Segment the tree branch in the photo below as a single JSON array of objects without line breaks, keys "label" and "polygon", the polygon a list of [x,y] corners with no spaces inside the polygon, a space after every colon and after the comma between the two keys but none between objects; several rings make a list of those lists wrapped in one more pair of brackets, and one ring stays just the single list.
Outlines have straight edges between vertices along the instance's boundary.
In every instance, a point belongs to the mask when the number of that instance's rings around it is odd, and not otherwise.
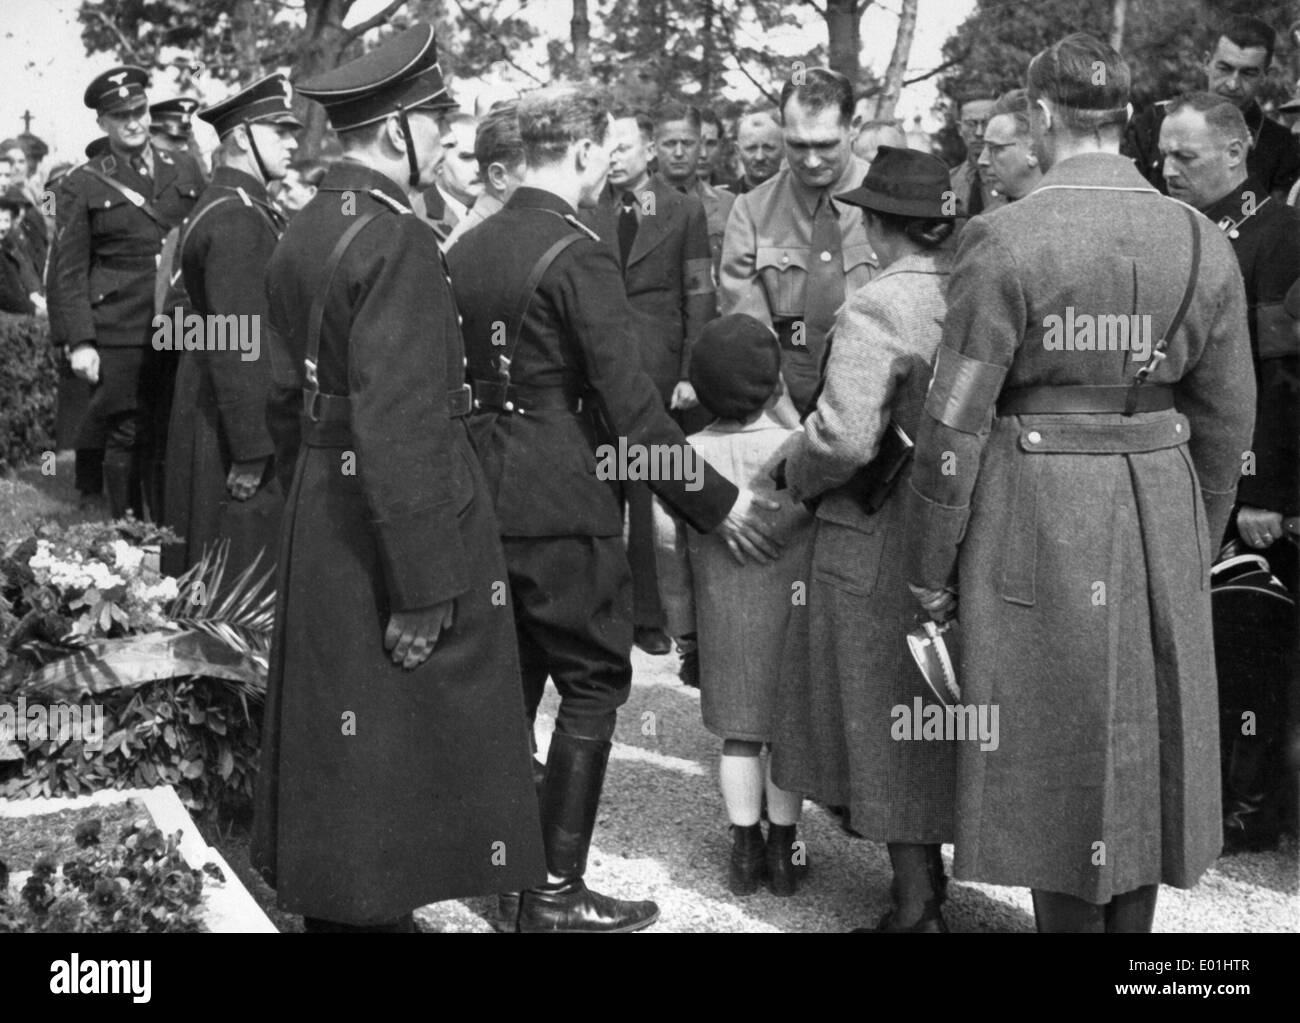
[{"label": "tree branch", "polygon": [[905,79],[902,84],[906,86],[923,81],[941,73],[951,67],[964,61],[971,54],[969,45],[957,56],[940,64],[931,70],[914,78]]},{"label": "tree branch", "polygon": [[392,16],[405,4],[406,0],[393,0],[378,12],[349,29],[344,29],[344,47],[371,30],[387,23]]},{"label": "tree branch", "polygon": [[500,49],[506,62],[541,86],[547,83],[515,62],[510,54],[510,48],[472,12],[468,10],[462,0],[456,0],[457,6],[465,18],[477,29],[493,41]]},{"label": "tree branch", "polygon": [[811,7],[824,17],[826,14],[826,9],[817,5],[813,0],[801,0],[805,5]]},{"label": "tree branch", "polygon": [[122,53],[123,60],[129,60],[133,63],[138,63],[138,58],[135,49],[127,39],[121,29],[101,11],[96,8],[87,5],[84,9],[96,18],[117,37]]},{"label": "tree branch", "polygon": [[716,9],[722,23],[723,35],[731,55],[735,60],[738,68],[770,103],[779,104],[779,97],[768,91],[749,71],[739,53],[735,41],[735,31],[724,9],[719,5]]}]

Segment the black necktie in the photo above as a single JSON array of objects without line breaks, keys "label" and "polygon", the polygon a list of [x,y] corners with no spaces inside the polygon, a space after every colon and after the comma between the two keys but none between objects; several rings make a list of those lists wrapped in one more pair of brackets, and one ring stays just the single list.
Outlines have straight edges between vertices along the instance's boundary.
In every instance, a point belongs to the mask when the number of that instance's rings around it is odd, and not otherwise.
[{"label": "black necktie", "polygon": [[985,207],[981,176],[977,168],[972,177],[968,207],[968,211],[971,216],[981,213]]},{"label": "black necktie", "polygon": [[635,207],[635,196],[630,192],[624,192],[622,196],[622,204],[619,216],[618,229],[618,236],[621,264],[625,268],[636,236],[638,225]]}]

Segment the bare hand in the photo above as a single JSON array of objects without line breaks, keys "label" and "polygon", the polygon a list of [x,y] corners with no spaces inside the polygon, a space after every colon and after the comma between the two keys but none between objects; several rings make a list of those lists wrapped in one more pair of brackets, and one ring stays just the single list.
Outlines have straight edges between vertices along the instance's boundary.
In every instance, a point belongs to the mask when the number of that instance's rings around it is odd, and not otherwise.
[{"label": "bare hand", "polygon": [[268,460],[265,458],[243,462],[233,462],[228,475],[226,485],[229,493],[235,500],[246,501],[256,492],[263,478]]},{"label": "bare hand", "polygon": [[97,383],[99,379],[100,363],[99,353],[93,344],[82,343],[73,348],[69,357],[70,365],[74,375],[92,384]]},{"label": "bare hand", "polygon": [[1239,534],[1247,544],[1256,549],[1267,548],[1283,536],[1283,516],[1279,513],[1243,505],[1238,511],[1236,521]]},{"label": "bare hand", "polygon": [[934,621],[941,624],[957,615],[957,599],[955,590],[948,588],[932,590],[909,584],[909,588],[925,610]]},{"label": "bare hand", "polygon": [[727,517],[717,528],[718,535],[723,539],[737,563],[744,565],[748,559],[761,564],[770,563],[779,557],[784,542],[778,538],[772,526],[759,515],[759,510],[776,511],[781,507],[779,502],[742,490]]},{"label": "bare hand", "polygon": [[670,402],[670,410],[688,410],[698,406],[699,402],[694,388],[689,382],[682,380],[675,385]]},{"label": "bare hand", "polygon": [[426,608],[404,611],[394,611],[390,616],[384,639],[384,649],[389,652],[394,663],[408,670],[418,667],[430,656],[442,632],[453,627],[455,601],[451,600]]}]

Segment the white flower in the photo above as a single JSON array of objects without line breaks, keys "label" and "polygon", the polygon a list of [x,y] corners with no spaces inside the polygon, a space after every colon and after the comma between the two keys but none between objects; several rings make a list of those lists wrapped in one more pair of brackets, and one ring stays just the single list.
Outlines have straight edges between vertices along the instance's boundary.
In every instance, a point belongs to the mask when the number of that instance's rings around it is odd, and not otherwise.
[{"label": "white flower", "polygon": [[140,565],[144,556],[144,551],[121,540],[115,540],[112,544],[116,568],[129,572],[134,572]]},{"label": "white flower", "polygon": [[174,600],[178,594],[178,589],[176,579],[170,576],[164,576],[158,583],[146,589],[146,599],[160,602]]},{"label": "white flower", "polygon": [[123,578],[111,572],[107,566],[98,561],[94,561],[83,567],[93,586],[102,591],[124,584]]}]

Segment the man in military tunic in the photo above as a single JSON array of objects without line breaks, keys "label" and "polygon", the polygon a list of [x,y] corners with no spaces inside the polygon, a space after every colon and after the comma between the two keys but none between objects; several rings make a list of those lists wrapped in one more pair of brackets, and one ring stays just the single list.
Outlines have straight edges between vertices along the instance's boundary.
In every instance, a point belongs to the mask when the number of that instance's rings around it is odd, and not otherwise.
[{"label": "man in military tunic", "polygon": [[908,511],[909,579],[927,611],[940,620],[959,608],[962,642],[957,675],[965,707],[997,707],[1001,739],[995,750],[964,741],[958,750],[956,877],[1031,888],[1040,931],[1146,931],[1151,927],[1159,883],[1191,888],[1221,850],[1217,699],[1208,571],[1227,520],[1253,421],[1255,396],[1240,275],[1225,237],[1194,210],[1160,195],[1119,152],[1131,75],[1111,46],[1078,33],[1041,52],[1029,65],[1027,80],[1036,152],[1047,172],[1038,188],[1008,207],[968,221],[959,244],[943,335],[915,451]]},{"label": "man in military tunic", "polygon": [[291,221],[268,266],[268,341],[274,384],[268,412],[278,473],[289,486],[278,563],[278,600],[264,721],[252,858],[286,909],[306,915],[309,930],[412,930],[412,909],[434,901],[520,888],[545,878],[513,628],[497,522],[465,425],[470,406],[457,313],[435,234],[411,209],[411,195],[433,184],[448,97],[431,27],[420,23],[354,61],[298,84],[298,92],[322,102],[345,150],[312,199]]},{"label": "man in military tunic", "polygon": [[198,114],[219,133],[223,160],[180,233],[180,263],[188,305],[163,309],[163,315],[172,318],[171,341],[179,342],[188,313],[205,317],[204,349],[171,352],[178,366],[167,449],[165,520],[184,540],[164,552],[164,571],[177,576],[203,556],[204,549],[222,540],[230,542],[227,570],[234,578],[261,555],[260,571],[273,565],[283,499],[273,464],[274,447],[266,423],[266,399],[271,382],[270,359],[262,348],[264,340],[266,268],[285,223],[267,195],[267,184],[283,178],[297,148],[295,134],[302,126],[290,109],[290,84],[282,74],[272,74]]},{"label": "man in military tunic", "polygon": [[[1252,357],[1258,394],[1252,453],[1243,468],[1228,536],[1265,555],[1277,575],[1294,580],[1296,547],[1284,538],[1284,521],[1300,513],[1300,352],[1295,321],[1286,311],[1283,301],[1300,276],[1300,213],[1275,198],[1247,168],[1250,130],[1238,107],[1226,98],[1200,92],[1169,103],[1161,128],[1160,147],[1164,157],[1164,177],[1171,195],[1199,209],[1225,233],[1237,256],[1246,291]],[[1294,616],[1275,609],[1270,613],[1235,611],[1220,602],[1240,599],[1233,592],[1215,596],[1224,756],[1224,852],[1264,848],[1277,840],[1277,806],[1289,782],[1279,759],[1287,687],[1296,685],[1297,643]],[[1238,615],[1250,623],[1244,635],[1237,634],[1232,623]]]},{"label": "man in military tunic", "polygon": [[722,315],[744,313],[776,329],[782,348],[782,374],[798,411],[807,413],[818,382],[826,337],[845,298],[873,278],[878,264],[857,210],[834,201],[833,196],[860,186],[868,166],[852,154],[850,127],[854,103],[852,86],[843,75],[816,67],[805,72],[802,83],[787,82],[780,97],[787,164],[770,179],[736,199],[724,235],[718,302]]},{"label": "man in military tunic", "polygon": [[527,163],[524,180],[501,211],[464,237],[449,254],[476,400],[472,426],[501,524],[529,719],[535,716],[548,675],[562,695],[540,793],[548,881],[507,904],[507,926],[522,932],[571,931],[610,932],[639,930],[658,918],[654,902],[618,900],[589,890],[583,880],[617,717],[630,689],[633,633],[630,572],[623,542],[617,480],[597,471],[598,448],[607,461],[619,447],[674,452],[697,472],[654,474],[649,487],[694,528],[720,531],[737,559],[776,556],[756,509],[776,506],[738,490],[694,454],[636,353],[639,342],[615,253],[575,216],[579,207],[593,207],[606,181],[613,135],[609,114],[594,90],[556,86],[528,94],[519,102],[518,117]]},{"label": "man in military tunic", "polygon": [[160,517],[158,480],[151,475],[153,405],[162,397],[165,354],[155,353],[150,344],[155,306],[155,278],[163,239],[190,211],[203,187],[202,171],[188,155],[157,150],[150,145],[145,70],[130,66],[112,69],[95,78],[85,91],[84,104],[97,112],[99,126],[106,134],[106,150],[62,178],[56,200],[57,238],[46,283],[52,335],[57,342],[69,346],[72,372],[94,386],[75,444],[78,449],[104,448],[103,481],[112,515],[143,514],[143,492],[151,493],[153,517]]}]

